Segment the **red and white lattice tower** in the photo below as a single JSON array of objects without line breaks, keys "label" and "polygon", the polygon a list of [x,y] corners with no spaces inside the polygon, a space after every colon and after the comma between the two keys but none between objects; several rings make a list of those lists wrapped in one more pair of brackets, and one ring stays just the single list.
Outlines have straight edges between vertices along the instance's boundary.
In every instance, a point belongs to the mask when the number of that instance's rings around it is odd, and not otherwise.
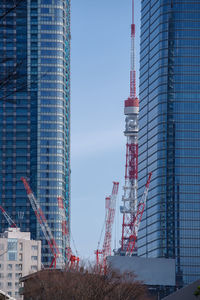
[{"label": "red and white lattice tower", "polygon": [[137,209],[138,200],[137,202],[138,176],[138,129],[139,101],[136,95],[136,82],[135,59],[135,35],[134,12],[134,0],[132,0],[132,13],[131,36],[131,58],[130,81],[130,97],[125,101],[124,106],[124,112],[126,119],[125,131],[124,133],[127,138],[126,151],[125,183],[124,188],[124,194],[122,198],[123,204],[120,208],[120,210],[123,215],[122,235],[121,242],[121,254],[125,254],[129,243],[129,239],[132,233],[132,228]]}]

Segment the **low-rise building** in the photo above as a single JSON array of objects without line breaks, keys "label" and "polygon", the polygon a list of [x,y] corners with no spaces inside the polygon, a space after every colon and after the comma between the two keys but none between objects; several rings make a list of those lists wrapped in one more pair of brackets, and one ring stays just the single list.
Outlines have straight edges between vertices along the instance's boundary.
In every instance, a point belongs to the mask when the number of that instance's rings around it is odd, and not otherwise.
[{"label": "low-rise building", "polygon": [[17,299],[22,299],[19,293],[19,280],[21,277],[37,271],[41,269],[41,241],[30,240],[30,232],[22,232],[17,228],[8,228],[0,237],[0,289],[4,291],[9,295]]}]

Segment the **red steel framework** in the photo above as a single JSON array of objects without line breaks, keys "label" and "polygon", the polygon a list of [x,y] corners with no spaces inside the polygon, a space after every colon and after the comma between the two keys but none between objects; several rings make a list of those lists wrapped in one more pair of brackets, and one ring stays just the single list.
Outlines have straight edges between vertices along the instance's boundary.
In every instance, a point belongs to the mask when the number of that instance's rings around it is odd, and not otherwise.
[{"label": "red steel framework", "polygon": [[[111,254],[112,233],[116,207],[116,200],[118,192],[119,184],[119,182],[113,182],[113,186],[112,193],[110,197],[106,197],[105,202],[106,213],[105,214],[105,232],[103,245],[102,250],[97,249],[95,252],[96,256],[96,264],[97,272],[106,274],[106,265],[107,267],[106,260],[107,256],[110,256]],[[99,242],[98,246],[101,243]]]},{"label": "red steel framework", "polygon": [[59,214],[61,219],[62,225],[62,234],[63,238],[66,237],[67,244],[66,245],[66,249],[65,253],[66,257],[61,253],[54,238],[50,228],[44,215],[26,179],[22,177],[21,179],[23,183],[27,193],[29,200],[34,211],[41,228],[48,244],[51,250],[53,257],[52,261],[50,265],[50,268],[56,268],[56,264],[58,259],[61,266],[61,267],[70,268],[68,269],[78,270],[79,264],[79,257],[74,256],[72,253],[70,246],[69,230],[67,228],[67,224],[65,218],[65,214],[63,201],[62,197],[58,197],[57,200],[58,200],[58,204]]},{"label": "red steel framework", "polygon": [[78,256],[73,255],[70,245],[70,237],[69,230],[67,225],[66,216],[65,212],[63,199],[62,197],[58,197],[57,199],[58,201],[59,215],[61,220],[62,228],[62,232],[63,240],[66,240],[66,245],[65,252],[66,258],[68,262],[69,266],[69,269],[78,270],[79,268],[79,262],[80,260]]},{"label": "red steel framework", "polygon": [[[122,233],[121,242],[121,246],[120,251],[121,255],[132,255],[134,251],[136,251],[137,234],[138,230],[137,229],[141,220],[145,205],[144,202],[144,195],[138,205],[138,197],[137,193],[138,185],[138,134],[139,128],[138,124],[139,108],[139,100],[136,95],[136,82],[135,59],[135,35],[134,12],[134,0],[132,0],[132,13],[131,36],[131,57],[130,80],[130,95],[128,99],[124,103],[124,113],[126,117],[125,121],[126,125],[124,133],[127,138],[126,151],[125,179],[124,192],[122,199],[124,205],[120,207],[120,210],[123,215]],[[146,185],[145,193],[143,194],[147,196],[148,189]],[[148,188],[150,179],[149,177],[148,184]]]},{"label": "red steel framework", "polygon": [[138,232],[142,217],[146,204],[147,197],[149,188],[150,181],[151,179],[152,173],[150,173],[145,187],[145,190],[141,199],[138,204],[136,215],[134,216],[133,223],[131,218],[129,225],[129,228],[132,228],[131,233],[129,237],[128,244],[125,255],[130,256],[132,255],[136,245],[138,234]]},{"label": "red steel framework", "polygon": [[56,242],[51,231],[50,227],[49,227],[46,219],[34,195],[26,179],[22,177],[21,179],[23,183],[27,193],[29,200],[34,211],[41,228],[48,244],[51,250],[53,257],[50,267],[51,269],[52,267],[56,268],[56,264],[58,258],[59,259],[61,260],[61,264],[64,264],[64,259],[61,253],[60,252]]}]

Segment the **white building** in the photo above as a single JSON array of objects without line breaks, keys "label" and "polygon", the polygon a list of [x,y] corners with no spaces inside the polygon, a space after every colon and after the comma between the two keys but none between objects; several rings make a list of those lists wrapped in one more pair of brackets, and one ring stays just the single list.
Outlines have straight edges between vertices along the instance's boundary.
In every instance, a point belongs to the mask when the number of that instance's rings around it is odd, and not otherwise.
[{"label": "white building", "polygon": [[19,278],[28,274],[33,273],[41,269],[41,241],[30,240],[30,232],[20,232],[20,229],[16,228],[8,228],[0,237],[0,289],[4,291],[9,295],[17,299],[23,299],[19,294]]}]

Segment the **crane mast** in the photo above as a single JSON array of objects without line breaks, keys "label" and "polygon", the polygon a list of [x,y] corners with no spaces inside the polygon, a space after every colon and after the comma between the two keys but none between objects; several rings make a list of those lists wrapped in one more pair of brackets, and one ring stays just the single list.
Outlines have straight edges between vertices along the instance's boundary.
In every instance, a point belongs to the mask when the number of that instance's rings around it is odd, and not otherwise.
[{"label": "crane mast", "polygon": [[112,232],[114,220],[116,207],[116,202],[118,191],[119,186],[119,182],[113,182],[113,187],[111,196],[105,198],[105,207],[106,211],[105,216],[105,232],[102,250],[97,249],[95,252],[96,256],[96,267],[98,272],[102,274],[102,270],[106,275],[106,258],[111,255]]},{"label": "crane mast", "polygon": [[60,196],[57,198],[58,202],[59,218],[61,220],[62,228],[62,233],[63,241],[65,241],[65,246],[66,244],[65,251],[65,258],[68,263],[69,270],[70,269],[77,270],[78,272],[80,258],[77,256],[73,255],[70,245],[70,236],[69,229],[67,225],[66,216],[64,206],[64,202],[62,197]]},{"label": "crane mast", "polygon": [[132,231],[128,241],[128,246],[127,246],[125,255],[128,256],[132,256],[133,252],[134,251],[138,235],[138,232],[141,221],[146,204],[147,197],[149,188],[150,181],[151,179],[152,173],[149,173],[149,175],[145,188],[145,190],[141,199],[138,203],[138,207],[137,210],[132,226]]},{"label": "crane mast", "polygon": [[18,228],[17,227],[17,225],[15,223],[7,213],[1,205],[0,208],[0,209],[2,213],[7,221],[10,227]]},{"label": "crane mast", "polygon": [[61,253],[60,252],[56,242],[54,238],[50,228],[47,223],[47,221],[35,197],[26,179],[22,177],[21,179],[23,183],[26,190],[27,194],[28,197],[34,212],[36,216],[42,230],[48,244],[51,250],[53,257],[50,267],[51,268],[52,267],[56,268],[56,263],[58,259],[63,266],[64,262],[64,259]]},{"label": "crane mast", "polygon": [[122,233],[121,244],[121,254],[125,254],[129,243],[129,239],[132,233],[132,228],[136,213],[137,213],[138,199],[137,195],[138,183],[138,133],[139,129],[138,125],[139,105],[139,100],[136,95],[136,82],[135,59],[135,35],[134,12],[134,0],[132,0],[132,13],[131,36],[131,57],[130,80],[130,94],[129,98],[125,100],[124,105],[124,113],[126,117],[125,122],[125,128],[124,135],[127,137],[126,150],[125,181],[124,189],[124,193],[122,197],[123,206],[120,207],[120,210],[123,215]]}]

